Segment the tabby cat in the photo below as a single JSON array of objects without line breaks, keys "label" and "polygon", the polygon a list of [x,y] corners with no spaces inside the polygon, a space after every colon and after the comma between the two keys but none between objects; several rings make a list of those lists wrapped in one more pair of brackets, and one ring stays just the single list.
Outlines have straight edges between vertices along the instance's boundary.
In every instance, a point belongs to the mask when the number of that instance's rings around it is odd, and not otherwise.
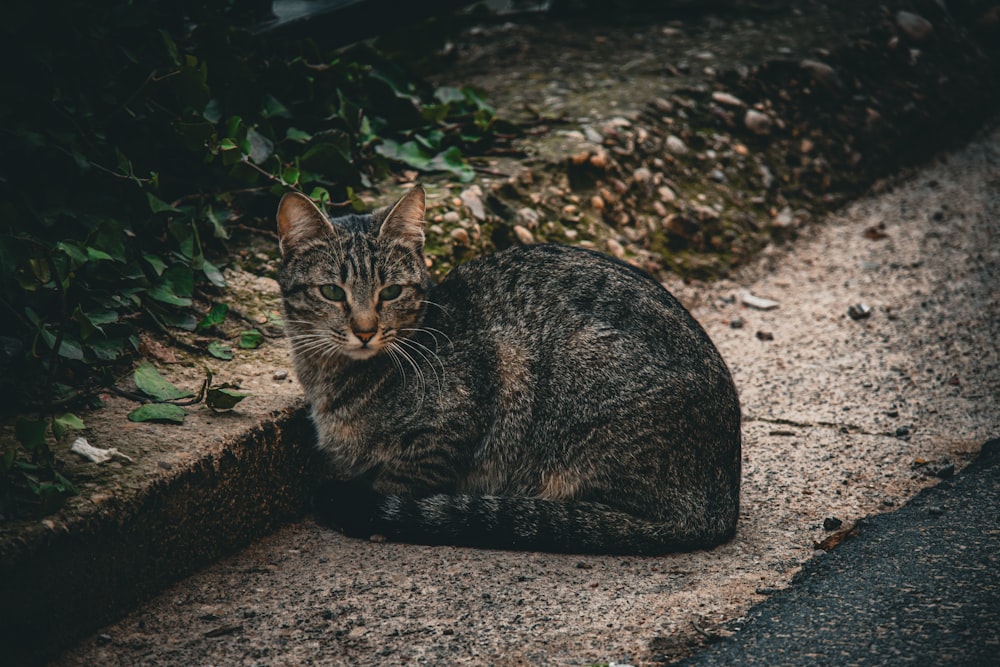
[{"label": "tabby cat", "polygon": [[332,477],[316,492],[316,512],[349,535],[422,543],[582,553],[652,554],[711,547],[734,536],[738,515],[741,460],[740,409],[731,375],[709,337],[678,301],[649,275],[600,253],[558,245],[519,246],[457,267],[438,285],[432,284],[423,255],[425,196],[418,185],[385,211],[328,219],[308,198],[291,192],[280,201],[277,219],[283,260],[279,279],[295,368],[311,407],[320,449],[328,455]]}]

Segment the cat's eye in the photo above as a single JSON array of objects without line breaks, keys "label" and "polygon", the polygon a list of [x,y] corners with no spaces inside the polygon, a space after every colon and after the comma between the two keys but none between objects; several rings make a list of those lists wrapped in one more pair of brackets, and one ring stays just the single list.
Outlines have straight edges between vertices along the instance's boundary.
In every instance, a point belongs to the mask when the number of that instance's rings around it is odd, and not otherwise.
[{"label": "cat's eye", "polygon": [[341,302],[346,300],[346,293],[341,286],[330,284],[320,286],[320,292],[323,297],[334,302]]},{"label": "cat's eye", "polygon": [[399,297],[402,291],[402,285],[389,285],[381,290],[379,293],[379,297],[381,301],[390,301]]}]

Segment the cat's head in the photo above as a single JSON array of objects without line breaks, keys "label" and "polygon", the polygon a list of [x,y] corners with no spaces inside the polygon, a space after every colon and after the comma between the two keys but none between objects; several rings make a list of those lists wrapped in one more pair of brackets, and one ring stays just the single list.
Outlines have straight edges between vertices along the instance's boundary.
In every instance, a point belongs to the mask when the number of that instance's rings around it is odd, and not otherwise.
[{"label": "cat's head", "polygon": [[330,220],[306,196],[296,193],[287,193],[279,204],[277,219],[282,259],[279,280],[284,302],[287,334],[297,355],[324,362],[342,359],[364,360],[391,349],[397,340],[409,338],[420,326],[427,308],[426,296],[430,281],[423,253],[425,201],[423,188],[417,185],[391,207],[369,214],[354,214]]}]

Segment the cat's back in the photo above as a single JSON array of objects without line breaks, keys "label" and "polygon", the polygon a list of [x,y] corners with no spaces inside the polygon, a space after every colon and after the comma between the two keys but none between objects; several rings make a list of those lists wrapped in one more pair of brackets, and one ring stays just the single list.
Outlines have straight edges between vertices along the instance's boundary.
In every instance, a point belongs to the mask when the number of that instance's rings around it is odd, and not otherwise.
[{"label": "cat's back", "polygon": [[545,244],[512,248],[468,263],[453,270],[437,288],[435,298],[443,307],[435,314],[444,318],[443,325],[487,333],[496,332],[509,340],[522,339],[540,346],[570,339],[582,344],[588,334],[594,339],[639,341],[645,340],[657,347],[668,341],[674,354],[717,356],[706,334],[675,297],[645,272],[604,254],[570,246]]}]

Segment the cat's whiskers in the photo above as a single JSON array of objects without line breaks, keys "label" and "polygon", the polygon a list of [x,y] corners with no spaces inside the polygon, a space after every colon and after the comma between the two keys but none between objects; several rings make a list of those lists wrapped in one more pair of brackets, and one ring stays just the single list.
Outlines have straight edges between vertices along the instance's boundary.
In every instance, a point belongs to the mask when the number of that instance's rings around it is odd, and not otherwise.
[{"label": "cat's whiskers", "polygon": [[298,354],[312,355],[320,350],[319,361],[325,363],[332,354],[339,353],[343,348],[343,340],[338,339],[334,332],[329,330],[318,329],[313,325],[310,330],[305,333],[288,335],[288,339]]},{"label": "cat's whiskers", "polygon": [[426,381],[423,374],[418,365],[408,352],[399,345],[402,339],[394,339],[387,347],[392,349],[402,357],[410,366],[413,370],[418,382],[420,389],[420,398],[414,411],[418,413],[422,406],[426,391]]},{"label": "cat's whiskers", "polygon": [[418,302],[424,304],[431,306],[434,306],[441,310],[443,314],[450,317],[451,314],[448,308],[430,300],[423,299]]},{"label": "cat's whiskers", "polygon": [[402,382],[402,389],[405,393],[407,383],[405,371],[403,367],[397,351],[394,346],[391,340],[386,344],[384,349],[398,371]]},{"label": "cat's whiskers", "polygon": [[399,330],[401,331],[417,333],[427,333],[434,339],[436,350],[440,345],[437,336],[440,335],[446,340],[449,346],[454,347],[454,344],[451,338],[444,332],[438,329],[431,327],[419,327],[417,328],[400,328]]},{"label": "cat's whiskers", "polygon": [[[443,379],[445,372],[445,367],[436,353],[422,344],[411,339],[401,338],[397,338],[399,344],[405,346],[414,353],[420,356],[428,365],[435,376],[439,392],[443,390]],[[441,369],[440,376],[434,363],[434,360]]]}]

